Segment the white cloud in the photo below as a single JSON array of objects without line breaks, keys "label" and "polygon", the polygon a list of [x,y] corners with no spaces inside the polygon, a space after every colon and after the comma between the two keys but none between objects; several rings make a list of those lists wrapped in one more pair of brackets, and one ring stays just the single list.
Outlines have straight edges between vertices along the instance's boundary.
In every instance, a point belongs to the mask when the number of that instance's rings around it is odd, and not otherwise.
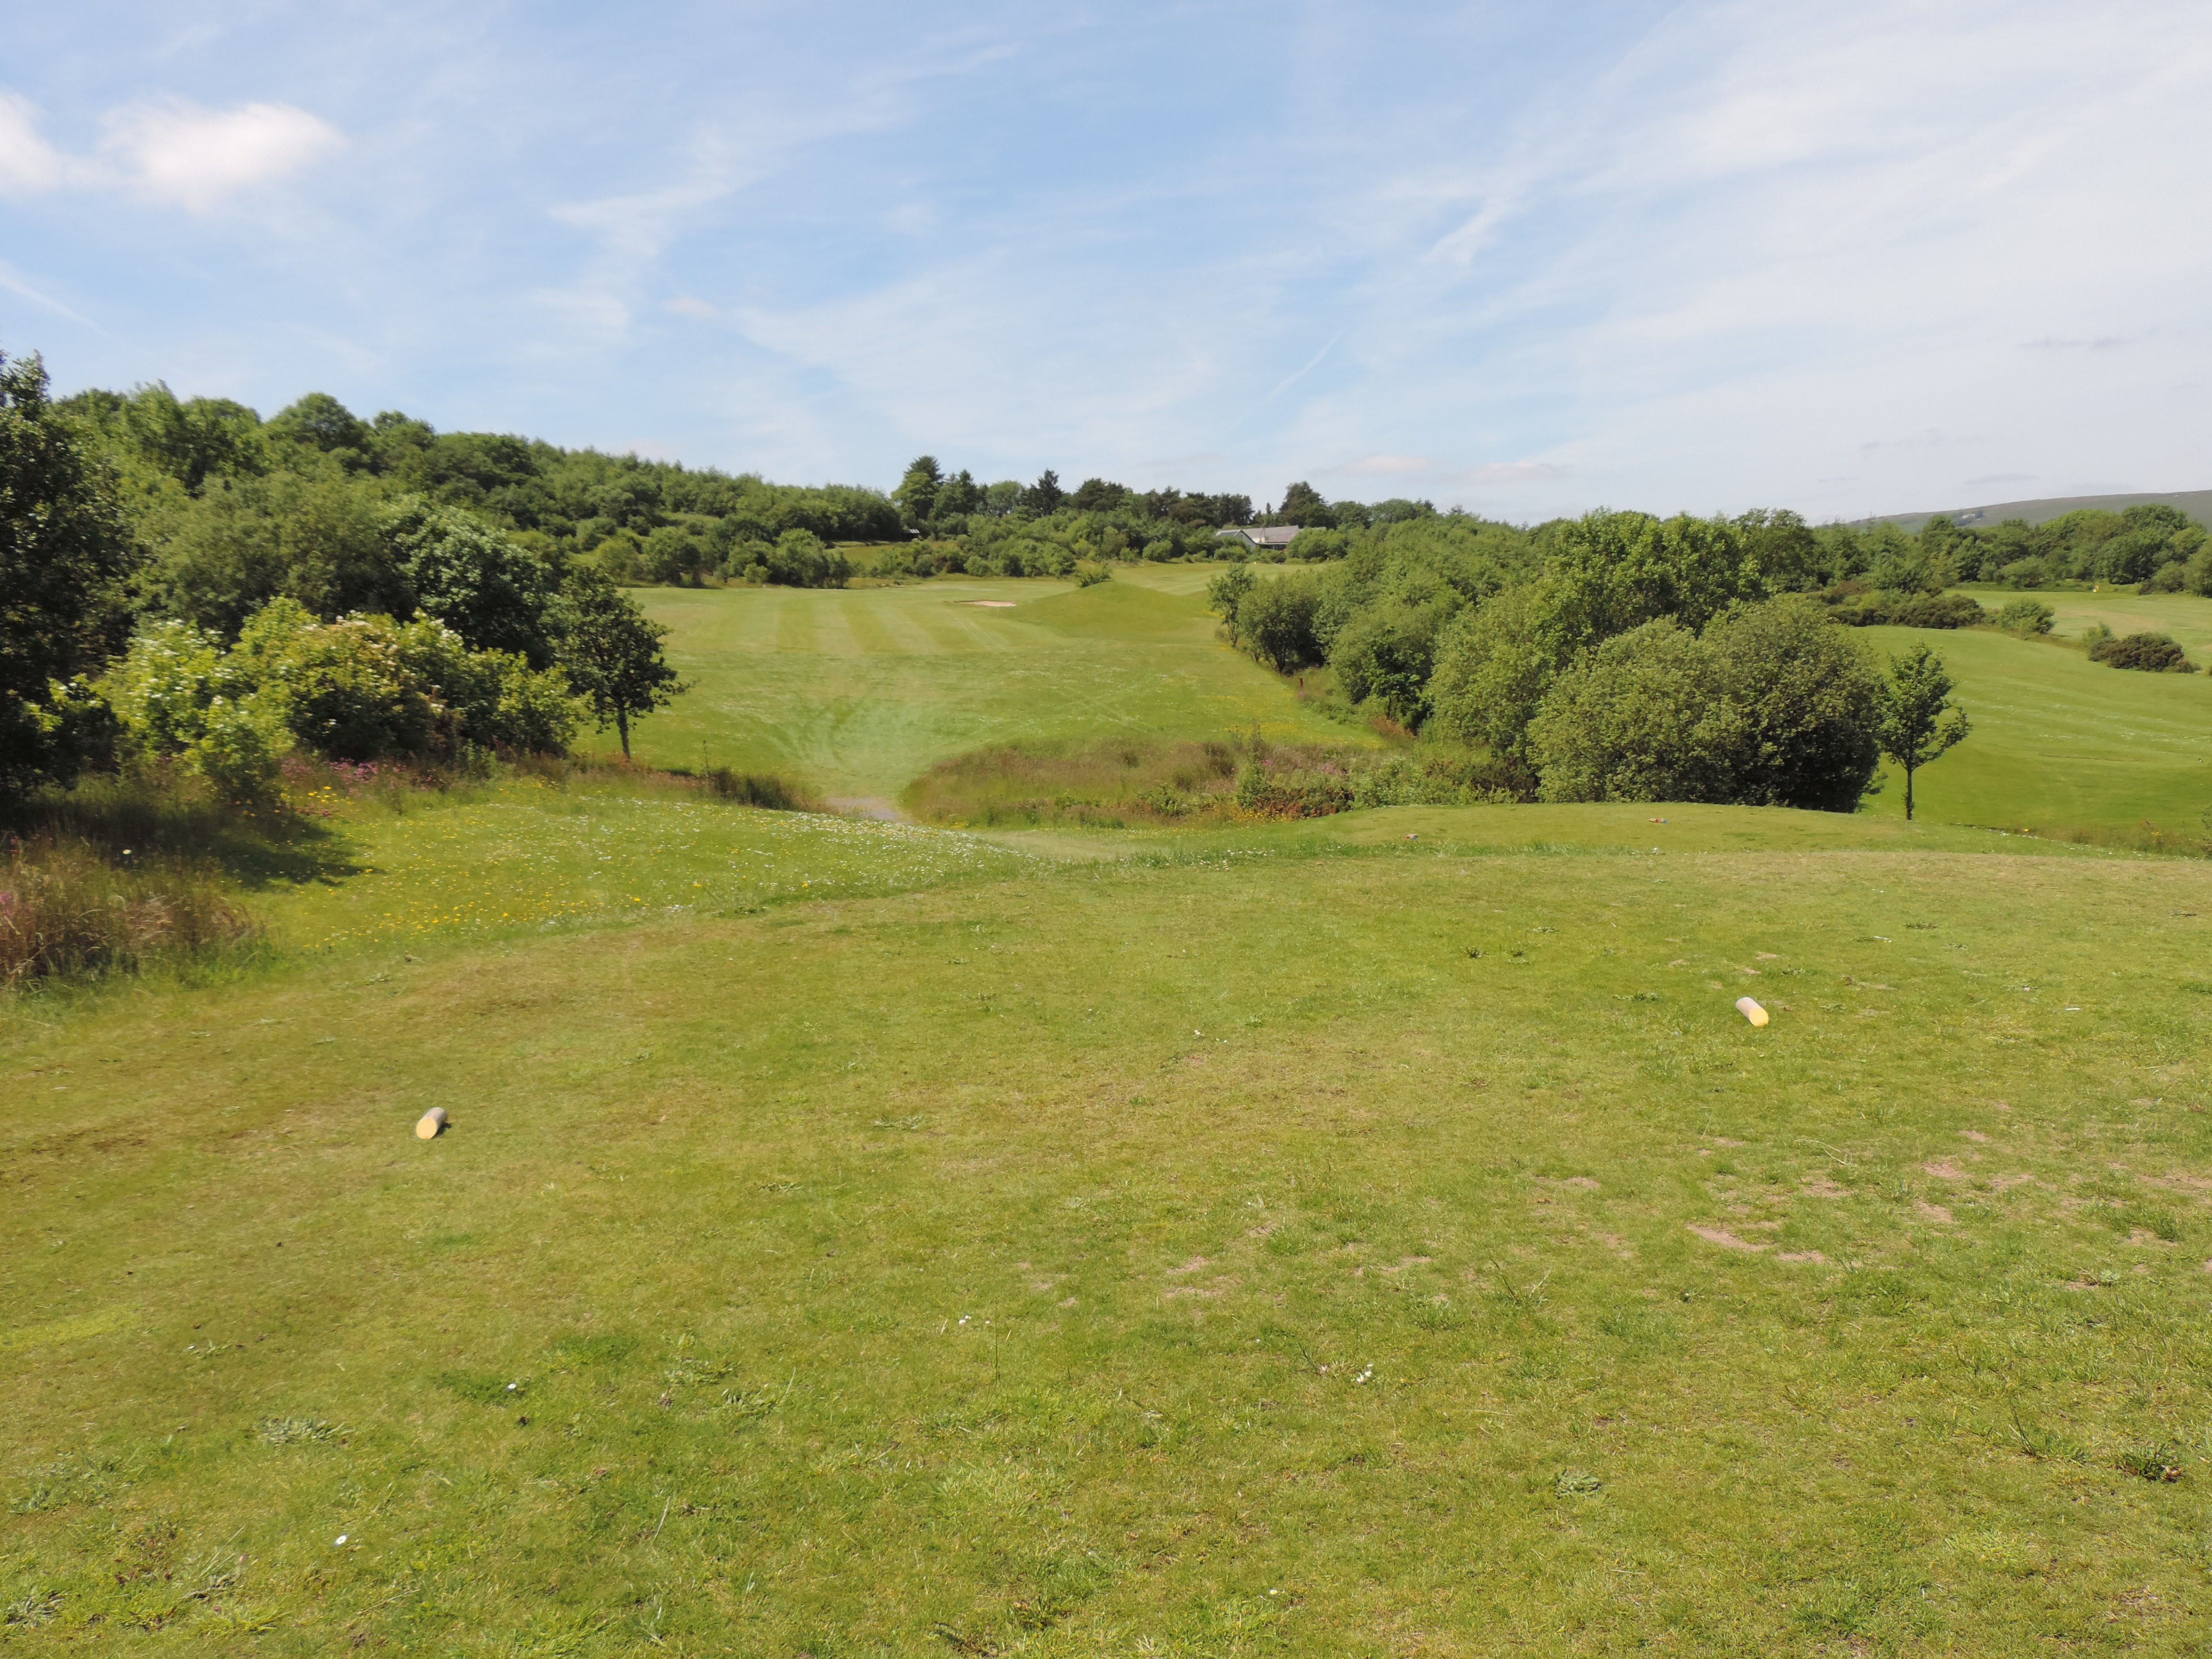
[{"label": "white cloud", "polygon": [[100,154],[126,189],[139,196],[203,212],[234,195],[296,173],[345,146],[343,136],[323,119],[293,106],[254,102],[221,111],[206,110],[177,100],[130,106],[108,115]]},{"label": "white cloud", "polygon": [[720,316],[720,311],[710,303],[695,296],[685,295],[671,298],[663,303],[662,309],[672,314],[696,320],[711,320]]},{"label": "white cloud", "polygon": [[65,179],[70,163],[40,134],[36,106],[15,94],[0,92],[0,195],[27,195],[58,187]]},{"label": "white cloud", "polygon": [[111,111],[103,118],[104,137],[92,156],[69,155],[41,135],[36,107],[15,94],[0,93],[0,193],[21,196],[63,189],[116,191],[149,201],[205,212],[233,197],[294,174],[345,146],[344,137],[321,118],[290,105],[255,102],[213,111],[176,99],[141,102]]}]

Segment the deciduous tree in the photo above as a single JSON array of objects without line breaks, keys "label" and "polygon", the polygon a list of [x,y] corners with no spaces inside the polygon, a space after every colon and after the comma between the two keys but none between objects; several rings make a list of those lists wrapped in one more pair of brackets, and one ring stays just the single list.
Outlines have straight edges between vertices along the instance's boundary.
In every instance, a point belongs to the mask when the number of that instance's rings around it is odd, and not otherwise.
[{"label": "deciduous tree", "polygon": [[1905,815],[1909,822],[1914,815],[1914,774],[1967,736],[1972,727],[1964,712],[1950,702],[1954,684],[1942,660],[1923,644],[1918,644],[1903,656],[1893,659],[1878,704],[1878,734],[1882,753],[1903,769],[1905,781]]},{"label": "deciduous tree", "polygon": [[559,636],[556,658],[577,694],[586,701],[601,731],[612,723],[617,729],[625,761],[630,756],[629,722],[667,704],[688,687],[665,662],[659,644],[670,630],[653,622],[603,574],[588,567],[577,567],[564,584],[554,613]]},{"label": "deciduous tree", "polygon": [[0,783],[13,787],[41,778],[67,778],[86,757],[97,704],[72,695],[68,683],[98,669],[127,636],[129,617],[122,587],[135,562],[135,544],[100,467],[81,450],[72,424],[51,404],[44,365],[36,355],[13,362],[0,356]]}]

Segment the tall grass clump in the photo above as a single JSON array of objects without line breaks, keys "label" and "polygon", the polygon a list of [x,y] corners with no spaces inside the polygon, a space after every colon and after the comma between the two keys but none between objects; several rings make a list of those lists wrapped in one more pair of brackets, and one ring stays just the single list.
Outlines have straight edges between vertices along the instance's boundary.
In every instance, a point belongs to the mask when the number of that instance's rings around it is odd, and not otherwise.
[{"label": "tall grass clump", "polygon": [[86,841],[11,838],[0,866],[0,983],[13,987],[40,980],[136,972],[156,958],[181,958],[245,943],[259,932],[252,919],[227,894],[217,874],[202,865],[156,854],[141,859],[132,848],[112,861]]},{"label": "tall grass clump", "polygon": [[924,821],[982,826],[1063,824],[1097,827],[1218,823],[1326,816],[1357,808],[1401,805],[1464,805],[1498,799],[1478,757],[1430,744],[1372,750],[1323,744],[1281,744],[1247,734],[1227,741],[1111,740],[1063,748],[1003,745],[956,757],[931,769],[906,792],[906,806]]},{"label": "tall grass clump", "polygon": [[776,811],[817,811],[826,810],[825,801],[807,786],[775,773],[739,772],[725,766],[711,766],[696,772],[686,768],[661,769],[635,765],[617,758],[592,756],[516,755],[507,763],[514,776],[554,788],[615,787],[628,793],[679,795],[705,793],[730,803]]}]

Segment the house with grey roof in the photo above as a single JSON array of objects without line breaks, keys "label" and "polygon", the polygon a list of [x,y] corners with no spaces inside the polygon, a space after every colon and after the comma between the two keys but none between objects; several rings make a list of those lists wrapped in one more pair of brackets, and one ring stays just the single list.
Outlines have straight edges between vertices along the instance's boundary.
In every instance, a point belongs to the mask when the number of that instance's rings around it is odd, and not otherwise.
[{"label": "house with grey roof", "polygon": [[1246,547],[1256,550],[1285,549],[1300,532],[1302,526],[1244,526],[1226,527],[1218,532],[1219,537],[1238,538]]}]

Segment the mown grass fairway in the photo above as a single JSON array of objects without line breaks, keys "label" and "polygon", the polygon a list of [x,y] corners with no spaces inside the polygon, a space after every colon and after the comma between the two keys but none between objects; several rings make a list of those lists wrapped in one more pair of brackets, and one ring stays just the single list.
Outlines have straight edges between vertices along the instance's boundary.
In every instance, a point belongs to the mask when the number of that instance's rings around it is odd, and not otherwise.
[{"label": "mown grass fairway", "polygon": [[[2024,595],[2050,607],[2055,614],[2053,633],[2062,638],[2078,638],[2088,623],[2100,623],[2118,635],[2148,631],[2172,636],[2201,664],[2212,662],[2212,599],[2175,593],[2140,594],[2123,590],[2106,589],[2096,592],[2035,592]],[[1990,589],[1978,589],[1975,595],[1987,608],[1996,609],[2015,594]]]},{"label": "mown grass fairway", "polygon": [[[2201,1046],[2208,872],[2185,861],[1949,851],[2027,842],[1870,821],[1680,808],[1395,812],[970,878],[920,891],[538,933],[535,921],[428,930],[215,984],[16,1005],[8,1028],[5,1632],[24,1650],[567,1652],[1195,1654],[1467,1652],[2185,1650],[2203,1629],[2212,1136]],[[769,815],[706,807],[677,872],[744,861]],[[379,866],[437,812],[363,825],[361,861]],[[1756,1033],[1729,1006],[1748,988],[1776,1014]],[[546,876],[518,859],[493,868],[518,896]],[[427,1145],[408,1128],[433,1103],[455,1127]]]},{"label": "mown grass fairway", "polygon": [[1271,738],[1353,737],[1303,708],[1281,680],[1217,639],[1215,621],[1202,607],[1206,568],[1131,568],[1091,589],[1053,581],[939,580],[902,586],[820,591],[783,589],[638,590],[651,616],[672,629],[668,657],[697,687],[672,710],[640,726],[635,753],[648,763],[696,767],[702,763],[797,774],[835,796],[889,800],[931,763],[993,743],[1121,736],[1215,737],[1257,725]]},{"label": "mown grass fairway", "polygon": [[[2211,831],[2203,816],[2212,806],[2212,677],[2124,672],[2092,662],[2081,651],[2050,641],[2021,640],[1988,629],[1939,632],[1882,627],[1863,630],[1879,650],[1895,653],[1925,641],[1945,659],[1975,730],[1969,738],[1921,773],[1916,785],[1917,811],[1931,820],[2043,830],[2142,831],[2146,825],[2200,845]],[[1903,814],[1902,780],[1893,775],[1864,810],[1881,815]]]}]

